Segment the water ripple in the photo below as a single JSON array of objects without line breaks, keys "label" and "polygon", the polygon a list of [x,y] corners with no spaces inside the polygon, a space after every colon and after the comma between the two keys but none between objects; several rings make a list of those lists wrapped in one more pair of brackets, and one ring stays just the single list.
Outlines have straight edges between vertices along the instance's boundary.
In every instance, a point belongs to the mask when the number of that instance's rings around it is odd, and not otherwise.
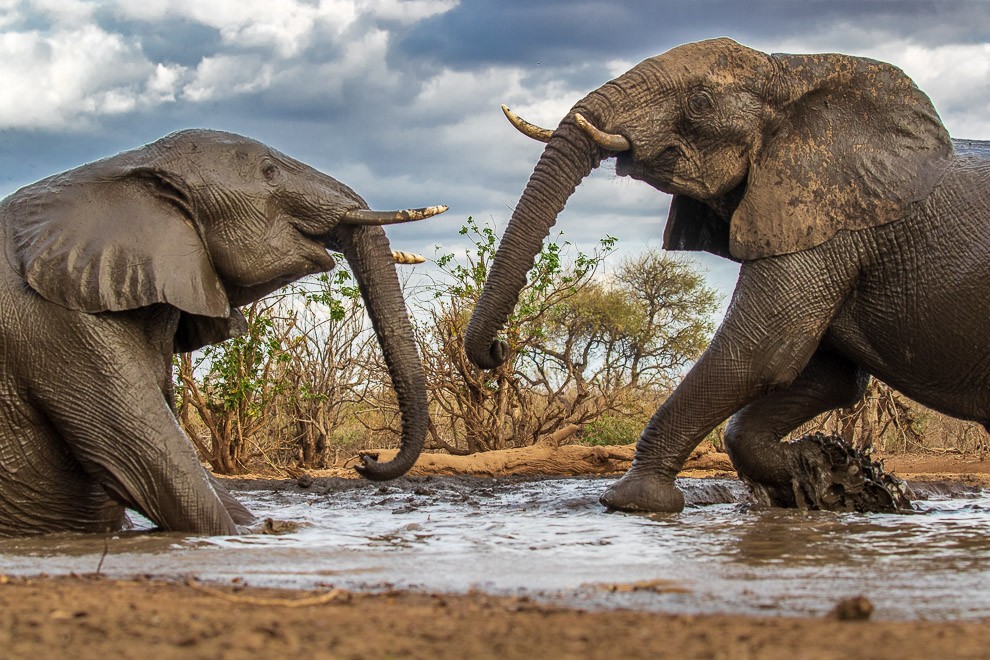
[{"label": "water ripple", "polygon": [[[107,540],[100,537],[58,536],[0,541],[0,569],[11,574],[90,572],[103,560],[102,572],[112,575],[196,576],[222,580],[246,576],[249,583],[263,586],[373,588],[391,586],[450,591],[480,588],[497,593],[521,594],[595,607],[628,607],[666,611],[800,614],[821,615],[841,598],[863,594],[875,602],[878,618],[980,618],[990,616],[990,493],[978,492],[964,498],[941,498],[921,502],[915,514],[846,514],[773,510],[747,511],[736,503],[689,507],[678,515],[646,516],[606,513],[596,500],[609,481],[598,479],[560,479],[529,482],[435,478],[402,480],[382,486],[362,481],[338,488],[239,492],[237,496],[259,515],[299,524],[290,534],[200,538],[177,535],[121,533]],[[705,488],[738,494],[737,482],[705,482]]]}]

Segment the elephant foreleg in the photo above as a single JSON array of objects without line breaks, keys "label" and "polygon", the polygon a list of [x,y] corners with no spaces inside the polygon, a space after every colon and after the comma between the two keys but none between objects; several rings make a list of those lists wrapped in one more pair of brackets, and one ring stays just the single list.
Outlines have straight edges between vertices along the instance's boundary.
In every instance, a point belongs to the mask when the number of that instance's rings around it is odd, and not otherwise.
[{"label": "elephant foreleg", "polygon": [[[199,461],[194,448],[170,413],[164,399],[159,397],[159,409],[151,410],[146,400],[139,408],[141,419],[135,419],[124,411],[101,411],[87,418],[80,428],[63,418],[57,421],[73,452],[86,472],[107,491],[111,498],[142,513],[164,530],[217,535],[238,534],[237,518],[248,522],[250,514],[221,487],[217,488]],[[110,413],[106,420],[101,413]]]},{"label": "elephant foreleg", "polygon": [[818,248],[799,253],[744,263],[729,310],[710,346],[652,418],[638,441],[634,462],[629,471],[603,494],[601,500],[608,508],[631,511],[679,512],[683,507],[683,497],[673,481],[690,452],[718,424],[754,401],[790,386],[805,369],[818,350],[822,337],[859,277],[858,264],[833,256],[828,248]]},{"label": "elephant foreleg", "polygon": [[223,503],[228,513],[236,524],[245,526],[256,522],[255,516],[228,491],[221,481],[207,471],[210,482],[218,496]]},{"label": "elephant foreleg", "polygon": [[790,456],[780,441],[788,433],[817,415],[834,408],[849,406],[862,397],[868,378],[857,366],[833,354],[820,351],[814,355],[805,369],[790,386],[767,394],[738,411],[729,421],[725,434],[725,448],[739,475],[751,484],[759,484],[766,490],[771,502],[777,504],[786,501],[791,487],[792,474]]},{"label": "elephant foreleg", "polygon": [[162,374],[167,372],[169,354],[158,352],[131,329],[129,316],[119,324],[108,320],[93,328],[99,350],[75,353],[73,360],[60,360],[34,383],[34,400],[52,423],[89,479],[101,486],[113,500],[138,510],[164,530],[217,535],[238,534],[237,519],[246,520],[249,515],[222,487],[217,488],[199,460],[194,447],[177,422],[162,386]]}]

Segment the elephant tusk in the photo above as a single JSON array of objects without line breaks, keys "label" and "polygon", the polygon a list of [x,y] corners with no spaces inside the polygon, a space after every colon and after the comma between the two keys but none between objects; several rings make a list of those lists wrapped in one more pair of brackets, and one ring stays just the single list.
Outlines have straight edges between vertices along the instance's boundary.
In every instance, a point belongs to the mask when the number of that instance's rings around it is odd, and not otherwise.
[{"label": "elephant tusk", "polygon": [[551,136],[553,131],[546,129],[525,121],[503,104],[501,108],[506,117],[515,128],[525,135],[531,138],[544,143],[549,142]]},{"label": "elephant tusk", "polygon": [[607,133],[597,128],[580,113],[575,113],[575,122],[581,127],[590,138],[600,146],[610,151],[619,152],[625,151],[630,149],[631,145],[628,139],[621,135]]},{"label": "elephant tusk", "polygon": [[424,256],[418,254],[393,250],[391,254],[395,263],[405,265],[412,265],[424,263],[426,260]]},{"label": "elephant tusk", "polygon": [[445,205],[440,205],[421,208],[384,212],[364,209],[356,209],[346,212],[340,222],[353,225],[372,225],[376,226],[394,224],[421,220],[446,212],[449,207]]}]

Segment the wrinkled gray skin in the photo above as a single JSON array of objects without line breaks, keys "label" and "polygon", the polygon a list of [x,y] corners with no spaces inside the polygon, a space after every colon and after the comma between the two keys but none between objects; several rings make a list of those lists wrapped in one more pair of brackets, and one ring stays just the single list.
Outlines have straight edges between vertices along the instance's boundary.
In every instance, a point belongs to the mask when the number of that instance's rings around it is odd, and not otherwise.
[{"label": "wrinkled gray skin", "polygon": [[[732,415],[726,434],[727,448],[739,474],[771,491],[790,492],[798,475],[796,443],[780,443],[784,435],[818,413],[857,402],[871,373],[919,402],[962,419],[990,423],[990,144],[950,140],[928,98],[897,68],[874,61],[840,55],[767,55],[722,39],[682,46],[645,61],[581,99],[552,134],[510,221],[466,335],[466,355],[479,366],[492,369],[502,361],[505,347],[496,338],[515,302],[537,251],[576,185],[605,158],[616,156],[616,171],[674,195],[665,233],[665,248],[679,250],[705,250],[742,262],[729,310],[709,347],[642,432],[632,468],[601,497],[604,504],[618,510],[676,512],[684,506],[673,480],[692,449],[718,424]],[[574,120],[578,112],[605,133],[624,136],[632,147],[619,153],[602,148]]]},{"label": "wrinkled gray skin", "polygon": [[425,382],[388,243],[382,227],[341,224],[345,211],[368,208],[363,200],[343,184],[256,141],[227,133],[192,129],[176,133],[145,146],[49,178],[19,190],[0,203],[6,258],[0,271],[0,355],[0,535],[12,536],[60,531],[96,532],[119,529],[125,521],[124,506],[140,511],[164,530],[231,535],[254,518],[206,472],[174,415],[171,387],[171,355],[225,339],[244,330],[244,318],[236,309],[303,276],[330,270],[335,265],[327,250],[342,251],[355,274],[398,393],[403,423],[403,447],[393,463],[366,462],[362,473],[377,479],[394,478],[409,469],[421,450],[427,423]]}]

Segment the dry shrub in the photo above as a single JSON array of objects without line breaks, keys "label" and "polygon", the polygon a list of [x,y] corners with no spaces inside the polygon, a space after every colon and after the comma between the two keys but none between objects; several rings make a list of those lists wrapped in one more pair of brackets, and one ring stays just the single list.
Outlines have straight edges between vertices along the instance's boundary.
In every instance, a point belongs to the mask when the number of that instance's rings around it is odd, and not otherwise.
[{"label": "dry shrub", "polygon": [[605,256],[611,251],[615,240],[607,236],[590,255],[576,250],[558,235],[542,248],[503,332],[508,348],[506,362],[487,372],[470,363],[462,351],[466,329],[499,243],[493,228],[477,226],[470,218],[460,232],[470,244],[460,259],[449,253],[437,258],[440,274],[425,287],[424,303],[417,316],[417,330],[432,402],[431,445],[456,454],[531,445],[570,425],[585,426],[605,416],[614,421],[647,419],[653,411],[644,409],[656,401],[655,392],[666,392],[679,373],[702,352],[714,328],[710,317],[717,303],[717,293],[704,285],[704,278],[691,263],[650,251],[622,263],[611,277],[600,277]]},{"label": "dry shrub", "polygon": [[796,431],[792,436],[819,431],[837,435],[859,449],[875,449],[887,454],[931,451],[939,453],[952,452],[985,454],[988,449],[987,433],[981,424],[959,420],[939,413],[909,399],[880,381],[872,378],[864,397],[853,407],[830,411],[816,418]]},{"label": "dry shrub", "polygon": [[[610,277],[601,277],[602,265],[615,239],[605,238],[591,255],[576,251],[558,236],[543,248],[504,332],[510,356],[501,368],[485,372],[469,362],[462,351],[464,334],[499,242],[494,230],[469,221],[460,232],[471,245],[460,260],[449,254],[437,258],[440,275],[428,279],[409,295],[415,302],[414,324],[428,382],[432,419],[427,448],[461,454],[534,444],[569,425],[581,426],[577,441],[593,444],[624,444],[634,442],[687,365],[703,351],[712,333],[716,295],[691,263],[650,251],[623,262]],[[296,467],[318,468],[351,460],[359,451],[395,447],[400,440],[398,408],[391,382],[348,271],[308,279],[244,309],[250,331],[244,336],[176,359],[177,415],[204,459],[216,472],[227,473]],[[852,408],[829,412],[803,426],[796,434],[818,431],[838,434],[859,448],[873,447],[885,452],[924,451],[987,452],[987,435],[981,425],[951,419],[914,403],[878,381],[872,381],[863,400]],[[721,449],[724,424],[708,436]]]}]

